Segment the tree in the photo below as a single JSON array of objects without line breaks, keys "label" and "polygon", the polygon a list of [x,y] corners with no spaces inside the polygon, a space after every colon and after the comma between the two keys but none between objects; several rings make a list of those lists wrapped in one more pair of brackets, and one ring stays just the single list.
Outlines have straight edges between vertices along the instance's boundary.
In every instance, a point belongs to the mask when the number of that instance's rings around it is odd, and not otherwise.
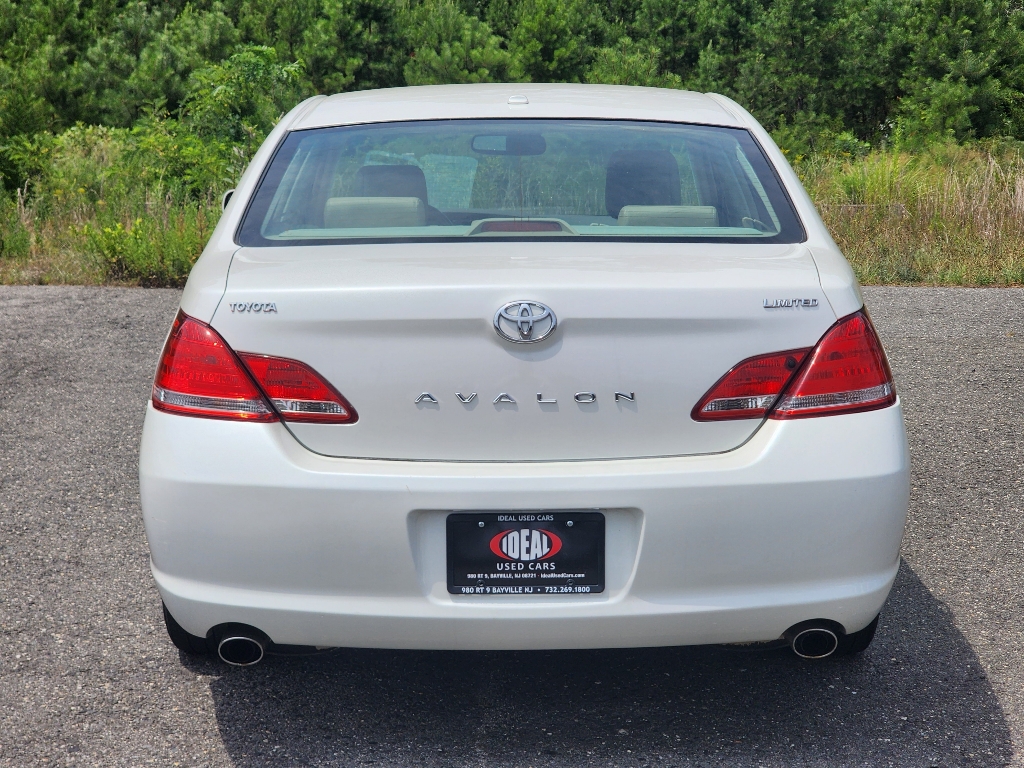
[{"label": "tree", "polygon": [[300,62],[280,64],[275,49],[264,46],[246,46],[223,62],[197,71],[190,80],[188,93],[182,107],[183,121],[201,136],[218,137],[256,147],[271,129],[286,107],[295,101],[295,90],[302,66]]},{"label": "tree", "polygon": [[916,136],[918,141],[937,138],[956,139],[1002,135],[1024,136],[1024,56],[1024,35],[1021,30],[1022,11],[1003,2],[991,0],[921,0],[920,11],[910,19],[908,64],[902,71],[900,83],[903,93],[898,106],[899,133],[905,138]]},{"label": "tree", "polygon": [[333,93],[352,90],[398,86],[404,84],[402,71],[406,58],[406,37],[401,27],[399,10],[394,0],[323,0],[317,18],[303,31],[301,42],[290,55],[304,62],[308,79],[313,93]]},{"label": "tree", "polygon": [[487,24],[465,13],[451,0],[427,0],[411,10],[404,21],[413,53],[404,68],[405,81],[409,85],[491,82],[505,80],[510,55],[500,47],[500,39],[492,33]]},{"label": "tree", "polygon": [[512,58],[511,74],[513,78],[539,82],[580,82],[584,77],[598,45],[603,39],[604,22],[596,6],[583,0],[522,0],[517,13],[517,22],[509,41],[509,48]]},{"label": "tree", "polygon": [[207,12],[197,12],[189,5],[143,48],[138,58],[138,64],[127,80],[125,89],[140,108],[144,104],[165,104],[170,111],[176,111],[186,96],[188,81],[192,73],[208,65],[221,62],[229,57],[237,46],[239,35],[231,20],[219,9]]},{"label": "tree", "polygon": [[586,77],[587,83],[596,83],[670,88],[680,88],[682,79],[674,73],[661,71],[662,54],[660,50],[653,46],[635,43],[628,37],[622,37],[616,46],[599,49],[596,54],[595,60]]}]

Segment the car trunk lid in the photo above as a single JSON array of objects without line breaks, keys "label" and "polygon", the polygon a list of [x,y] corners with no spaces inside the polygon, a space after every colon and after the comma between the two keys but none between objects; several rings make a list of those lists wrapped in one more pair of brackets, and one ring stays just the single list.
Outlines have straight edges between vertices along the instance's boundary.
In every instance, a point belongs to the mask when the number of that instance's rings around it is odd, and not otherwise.
[{"label": "car trunk lid", "polygon": [[[823,295],[813,261],[803,245],[740,244],[491,242],[321,245],[301,248],[242,248],[233,259],[225,294],[211,323],[235,350],[293,358],[314,368],[352,403],[360,416],[356,424],[288,424],[293,436],[311,451],[331,456],[383,459],[510,462],[607,459],[716,453],[737,448],[758,429],[759,419],[697,423],[690,411],[706,391],[736,363],[755,354],[812,346],[836,319]],[[510,302],[532,302],[535,315],[546,305],[558,319],[555,331],[539,343],[513,343],[499,336],[494,327],[495,312]]]}]

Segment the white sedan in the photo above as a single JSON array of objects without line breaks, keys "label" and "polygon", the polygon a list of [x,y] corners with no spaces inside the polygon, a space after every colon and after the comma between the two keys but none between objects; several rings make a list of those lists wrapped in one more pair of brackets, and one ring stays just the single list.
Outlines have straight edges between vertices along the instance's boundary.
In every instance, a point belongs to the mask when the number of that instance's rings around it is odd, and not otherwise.
[{"label": "white sedan", "polygon": [[296,646],[440,649],[544,649],[778,642],[811,659],[866,649],[897,571],[908,500],[908,455],[903,418],[887,361],[853,274],[780,151],[747,111],[720,95],[643,88],[566,85],[473,85],[389,89],[309,99],[283,118],[248,167],[190,278],[159,363],[140,450],[141,498],[155,576],[171,638],[181,649],[244,665]]}]

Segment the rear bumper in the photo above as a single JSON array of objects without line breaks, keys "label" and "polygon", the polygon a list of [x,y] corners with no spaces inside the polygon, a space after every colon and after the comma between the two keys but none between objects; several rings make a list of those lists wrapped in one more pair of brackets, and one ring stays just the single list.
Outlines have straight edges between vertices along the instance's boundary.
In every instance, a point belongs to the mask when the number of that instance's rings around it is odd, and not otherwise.
[{"label": "rear bumper", "polygon": [[[281,424],[249,424],[189,418],[149,410],[144,430],[140,466],[142,504],[156,583],[171,613],[185,629],[199,636],[223,621],[256,625],[278,643],[330,646],[442,649],[518,649],[652,646],[772,640],[796,622],[818,618],[836,621],[852,632],[866,626],[882,607],[896,573],[908,499],[908,455],[900,404],[875,412],[765,424],[746,445],[725,454],[677,458],[525,464],[486,464],[353,460],[321,457],[302,448]],[[606,592],[590,596],[461,596],[446,592],[445,517],[451,510],[529,510],[600,508],[607,516]]]}]

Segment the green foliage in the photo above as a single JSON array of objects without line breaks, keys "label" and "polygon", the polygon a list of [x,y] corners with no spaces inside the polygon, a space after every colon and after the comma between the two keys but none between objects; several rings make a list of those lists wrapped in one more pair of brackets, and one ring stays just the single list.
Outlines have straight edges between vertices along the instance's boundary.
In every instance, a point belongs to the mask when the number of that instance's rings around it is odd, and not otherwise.
[{"label": "green foliage", "polygon": [[17,201],[8,198],[0,199],[0,260],[23,260],[29,257],[31,252],[31,234],[21,219],[24,213],[19,197]]},{"label": "green foliage", "polygon": [[426,0],[409,12],[405,25],[409,32],[409,43],[413,50],[410,59],[404,68],[405,83],[409,85],[420,85],[458,83],[498,82],[505,80],[510,56],[500,45],[500,38],[493,34],[486,23],[464,12],[451,0]]},{"label": "green foliage", "polygon": [[[614,0],[599,4],[578,0],[192,0],[0,0],[0,139],[49,130],[55,134],[78,123],[130,128],[155,110],[188,119],[233,141],[251,142],[281,111],[308,94],[411,84],[511,80],[640,83],[718,91],[738,99],[771,129],[785,129],[787,139],[808,147],[832,143],[832,136],[848,132],[858,141],[919,146],[948,138],[963,140],[1001,135],[1024,138],[1024,11],[1017,0]],[[267,92],[248,86],[238,68],[256,72]],[[284,79],[266,76],[274,67],[289,68]],[[10,168],[0,167],[10,183]]]},{"label": "green foliage", "polygon": [[[87,280],[125,281],[146,285],[182,285],[219,216],[219,192],[232,185],[244,162],[237,146],[218,138],[204,139],[178,121],[152,113],[131,129],[77,125],[60,134],[39,133],[31,137],[17,137],[2,148],[3,157],[23,181],[14,198],[0,198],[0,275],[7,275],[12,267],[32,257],[67,256],[53,269],[60,279]],[[43,275],[53,280],[47,269]]]},{"label": "green foliage", "polygon": [[929,139],[963,139],[1001,135],[1023,136],[1021,92],[1024,87],[1024,32],[1020,29],[1024,19],[1019,8],[987,0],[923,0],[921,13],[909,16],[909,45],[908,65],[901,73],[901,86],[906,95],[900,102],[899,117],[901,138],[918,145]]},{"label": "green foliage", "polygon": [[304,65],[302,81],[303,95],[403,85],[402,69],[406,59],[406,30],[401,26],[402,10],[396,0],[238,0],[234,0],[228,4],[228,12],[235,19],[244,42],[275,47],[281,61],[301,60]]},{"label": "green foliage", "polygon": [[175,209],[167,209],[164,216],[137,217],[126,224],[108,217],[82,225],[78,233],[84,240],[84,252],[95,259],[108,278],[117,281],[130,281],[146,286],[182,285],[211,231],[208,212],[203,206],[193,204]]},{"label": "green foliage", "polygon": [[[1001,164],[1006,153],[992,142],[1024,140],[1024,9],[1018,0],[608,0],[265,0],[0,0],[0,280],[114,280],[179,285],[219,212],[218,196],[232,186],[281,113],[312,94],[416,84],[508,81],[612,83],[720,92],[739,100],[767,127],[801,174],[827,167],[851,200],[866,194],[848,167],[881,179],[882,157],[927,156],[932,164],[969,162],[949,148],[981,141]],[[986,240],[988,230],[960,214],[956,228],[933,219],[910,228],[918,248],[894,234],[885,242],[865,236],[874,230],[904,232],[891,221],[843,215],[829,221],[856,255],[861,242],[873,242],[888,259],[860,272],[869,279],[982,280],[981,274],[1022,275],[1020,261],[959,272],[948,266],[948,254],[984,245],[1008,255],[1023,239]],[[918,165],[900,160],[899,174],[923,174]],[[982,184],[971,175],[957,177],[957,184]],[[999,167],[1019,176],[1015,159]]]},{"label": "green foliage", "polygon": [[286,104],[295,100],[294,93],[301,69],[301,63],[279,64],[276,49],[264,46],[247,46],[231,56],[222,64],[215,64],[198,71],[191,78],[189,93],[182,106],[185,119],[198,136],[217,137],[238,143],[259,144],[284,110]]},{"label": "green foliage", "polygon": [[602,41],[605,24],[596,5],[585,0],[521,0],[509,40],[509,49],[512,56],[512,76],[516,79],[538,82],[581,82],[595,53],[595,46]]},{"label": "green foliage", "polygon": [[170,23],[140,52],[137,66],[128,79],[127,88],[140,104],[162,104],[171,112],[179,108],[189,92],[189,79],[196,71],[201,71],[212,62],[219,62],[229,58],[239,42],[239,34],[231,21],[219,8],[206,12],[197,12],[190,6],[186,6],[182,13]]},{"label": "green foliage", "polygon": [[669,88],[681,88],[681,78],[677,74],[661,71],[662,53],[657,47],[635,43],[628,37],[622,37],[615,47],[602,48],[597,51],[594,62],[587,74],[587,83],[597,83]]},{"label": "green foliage", "polygon": [[217,136],[203,136],[196,133],[191,126],[158,113],[153,113],[140,120],[127,136],[124,147],[124,162],[118,164],[120,170],[130,170],[133,179],[132,186],[144,189],[156,189],[169,192],[178,200],[212,199],[233,185],[251,156],[252,144],[234,144],[230,140]]},{"label": "green foliage", "polygon": [[844,129],[839,121],[808,112],[798,112],[791,121],[787,121],[784,115],[780,116],[772,137],[791,163],[798,163],[811,156],[861,157],[867,154],[871,148],[869,143],[856,138],[852,132]]}]

